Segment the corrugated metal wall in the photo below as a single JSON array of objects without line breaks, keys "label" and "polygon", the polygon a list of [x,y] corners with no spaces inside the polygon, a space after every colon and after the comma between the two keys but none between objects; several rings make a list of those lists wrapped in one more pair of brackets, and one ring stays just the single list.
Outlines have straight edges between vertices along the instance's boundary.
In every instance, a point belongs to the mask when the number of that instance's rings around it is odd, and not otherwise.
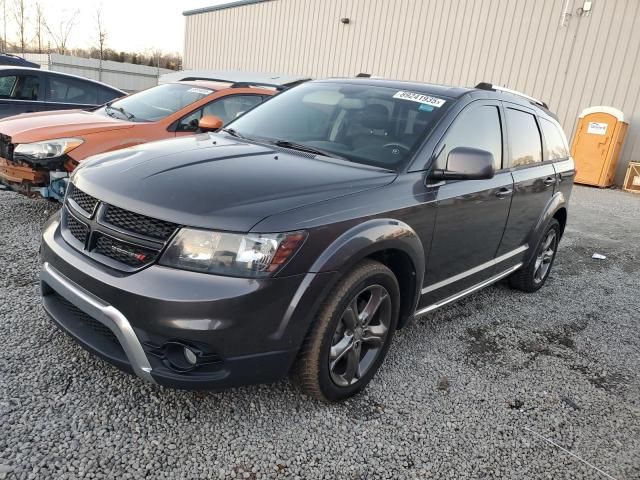
[{"label": "corrugated metal wall", "polygon": [[[560,26],[566,0],[274,0],[186,16],[184,68],[234,69],[308,75],[313,77],[346,76],[367,72],[387,77],[466,86],[488,81],[522,91],[546,101],[559,116],[568,135],[572,137],[579,113],[585,106],[608,105],[623,110],[631,124],[616,179],[621,184],[628,160],[640,161],[640,0],[593,0],[590,15],[580,16],[576,10],[584,5],[582,0],[568,0],[568,9],[572,14],[565,27]],[[341,18],[350,18],[350,24],[341,23]]]}]

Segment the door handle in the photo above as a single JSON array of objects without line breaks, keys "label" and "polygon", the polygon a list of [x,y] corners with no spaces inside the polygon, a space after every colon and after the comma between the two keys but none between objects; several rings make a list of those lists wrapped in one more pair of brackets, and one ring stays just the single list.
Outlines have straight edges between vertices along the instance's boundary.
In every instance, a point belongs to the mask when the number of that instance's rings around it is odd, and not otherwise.
[{"label": "door handle", "polygon": [[556,181],[555,177],[548,177],[544,180],[544,184],[547,186],[550,186],[556,183]]},{"label": "door handle", "polygon": [[495,193],[496,197],[497,197],[501,199],[505,198],[511,195],[513,191],[512,189],[506,188],[502,188]]}]

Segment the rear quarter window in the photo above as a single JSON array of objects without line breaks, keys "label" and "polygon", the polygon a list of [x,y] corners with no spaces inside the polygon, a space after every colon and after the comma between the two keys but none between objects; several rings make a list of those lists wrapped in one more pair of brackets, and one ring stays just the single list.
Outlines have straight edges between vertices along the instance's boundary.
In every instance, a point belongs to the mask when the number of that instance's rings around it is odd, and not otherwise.
[{"label": "rear quarter window", "polygon": [[544,118],[540,118],[540,124],[545,140],[545,160],[555,160],[566,159],[569,155],[569,150],[565,135],[560,126]]},{"label": "rear quarter window", "polygon": [[98,103],[102,105],[112,100],[124,96],[119,92],[115,91],[105,88],[98,87]]}]

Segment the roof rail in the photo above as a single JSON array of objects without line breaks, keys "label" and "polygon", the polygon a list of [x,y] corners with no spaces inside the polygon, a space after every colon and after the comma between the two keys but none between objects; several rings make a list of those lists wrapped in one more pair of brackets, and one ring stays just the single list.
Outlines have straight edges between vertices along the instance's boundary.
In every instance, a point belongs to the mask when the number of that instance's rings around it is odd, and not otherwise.
[{"label": "roof rail", "polygon": [[548,105],[544,102],[521,92],[504,87],[496,86],[488,82],[479,82],[475,87],[475,88],[483,90],[499,91],[501,92],[513,94],[527,99],[528,100],[533,103],[548,109]]}]

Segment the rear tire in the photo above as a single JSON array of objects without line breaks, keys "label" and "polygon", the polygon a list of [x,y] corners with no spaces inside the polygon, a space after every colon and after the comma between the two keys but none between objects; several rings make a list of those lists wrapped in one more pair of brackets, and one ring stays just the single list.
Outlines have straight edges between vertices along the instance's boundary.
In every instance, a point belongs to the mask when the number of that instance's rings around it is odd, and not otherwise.
[{"label": "rear tire", "polygon": [[367,385],[382,363],[390,345],[399,317],[400,294],[397,279],[388,267],[376,261],[366,260],[359,264],[335,286],[324,302],[307,337],[294,370],[294,378],[305,393],[320,400],[332,402],[342,401],[356,394]]},{"label": "rear tire", "polygon": [[540,289],[545,283],[549,275],[554,262],[560,237],[560,224],[556,219],[552,219],[549,223],[536,248],[535,254],[528,263],[509,277],[509,283],[512,288],[523,291],[528,293],[532,293]]}]

